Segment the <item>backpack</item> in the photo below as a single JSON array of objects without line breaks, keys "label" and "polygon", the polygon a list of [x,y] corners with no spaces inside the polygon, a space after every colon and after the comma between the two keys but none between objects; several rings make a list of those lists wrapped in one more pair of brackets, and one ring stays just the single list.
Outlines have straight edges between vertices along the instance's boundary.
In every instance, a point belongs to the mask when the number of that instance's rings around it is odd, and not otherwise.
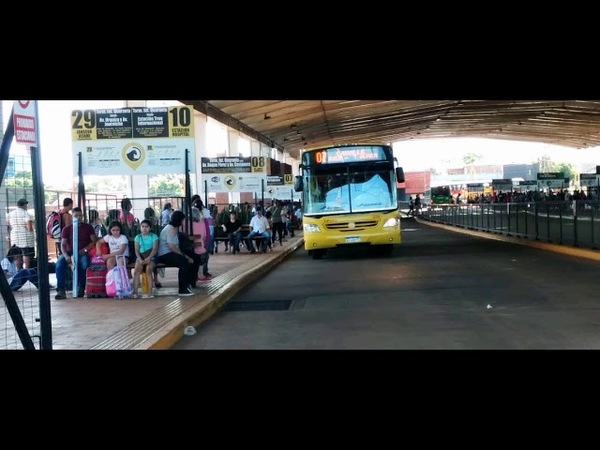
[{"label": "backpack", "polygon": [[[123,265],[117,265],[114,268],[107,272],[106,277],[106,284],[105,282],[106,292],[108,297],[116,297],[120,299],[131,297],[133,290],[128,278],[127,268]],[[122,256],[120,254],[117,259]]]},{"label": "backpack", "polygon": [[46,220],[46,232],[48,237],[56,239],[59,239],[61,235],[62,222],[62,218],[61,214],[57,211],[53,211],[47,215]]}]

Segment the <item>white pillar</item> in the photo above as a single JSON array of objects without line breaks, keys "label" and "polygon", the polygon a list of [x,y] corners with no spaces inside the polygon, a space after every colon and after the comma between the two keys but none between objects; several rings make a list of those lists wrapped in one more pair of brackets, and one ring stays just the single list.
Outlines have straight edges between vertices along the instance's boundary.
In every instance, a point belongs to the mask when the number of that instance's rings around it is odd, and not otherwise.
[{"label": "white pillar", "polygon": [[201,166],[201,160],[202,156],[207,156],[207,133],[206,129],[207,121],[207,116],[198,112],[194,112],[194,119],[195,149],[195,160],[196,172],[194,177],[192,180],[192,190],[197,194],[201,195],[202,199],[204,199],[204,184],[202,179]]},{"label": "white pillar", "polygon": [[239,155],[238,144],[239,134],[238,130],[228,129],[228,146],[227,155],[232,157],[236,157]]},{"label": "white pillar", "polygon": [[[228,146],[227,155],[233,157],[239,156],[238,144],[239,136],[240,136],[238,130],[228,129]],[[240,203],[241,197],[240,193],[236,192],[232,192],[228,194],[228,199],[229,203]]]},{"label": "white pillar", "polygon": [[260,142],[252,140],[250,143],[251,156],[260,156],[261,146]]}]

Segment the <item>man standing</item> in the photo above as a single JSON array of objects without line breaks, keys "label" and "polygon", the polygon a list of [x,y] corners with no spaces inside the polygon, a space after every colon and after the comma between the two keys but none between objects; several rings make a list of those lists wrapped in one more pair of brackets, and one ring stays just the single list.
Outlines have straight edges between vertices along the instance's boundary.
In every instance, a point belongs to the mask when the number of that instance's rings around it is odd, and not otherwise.
[{"label": "man standing", "polygon": [[10,234],[11,244],[19,248],[23,258],[22,267],[17,267],[17,269],[26,268],[30,268],[30,260],[35,256],[35,238],[33,226],[33,220],[27,209],[28,201],[23,198],[18,200],[16,208],[8,214],[7,218],[11,229]]},{"label": "man standing", "polygon": [[[83,222],[83,213],[80,207],[76,207],[72,209],[72,218],[78,220],[78,243],[77,247],[78,255],[78,280],[79,284],[77,294],[78,297],[83,297],[85,290],[86,271],[90,264],[89,250],[96,245],[97,237],[94,229],[91,224]],[[72,223],[61,230],[61,255],[58,259],[56,265],[57,291],[55,300],[66,299],[66,271],[70,269],[74,249],[73,240],[73,225]]]},{"label": "man standing", "polygon": [[[72,198],[66,197],[63,200],[63,207],[60,209],[58,211],[60,218],[60,225],[61,233],[64,228],[72,223],[72,217],[69,212],[73,209],[73,202]],[[59,238],[56,243],[56,253],[58,257],[61,253],[61,238]]]}]

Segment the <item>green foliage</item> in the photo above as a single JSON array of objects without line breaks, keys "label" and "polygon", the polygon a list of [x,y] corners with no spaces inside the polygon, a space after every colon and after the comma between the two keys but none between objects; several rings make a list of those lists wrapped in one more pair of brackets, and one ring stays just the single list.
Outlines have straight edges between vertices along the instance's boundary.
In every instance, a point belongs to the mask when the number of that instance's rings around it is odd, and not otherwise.
[{"label": "green foliage", "polygon": [[149,197],[172,196],[176,196],[180,197],[184,195],[184,189],[185,179],[183,174],[163,174],[149,177]]},{"label": "green foliage", "polygon": [[33,187],[32,172],[28,171],[21,171],[19,172],[15,172],[15,177],[6,178],[5,183],[6,187]]},{"label": "green foliage", "polygon": [[567,178],[572,181],[576,179],[577,172],[574,166],[570,163],[569,163],[561,162],[563,163],[558,163],[556,166],[556,172],[563,172],[565,176],[565,178]]},{"label": "green foliage", "polygon": [[127,192],[127,180],[125,176],[89,176],[91,177],[86,177],[85,186],[86,193],[120,193]]},{"label": "green foliage", "polygon": [[472,153],[468,153],[463,156],[463,161],[465,165],[472,165],[483,157],[481,154]]}]

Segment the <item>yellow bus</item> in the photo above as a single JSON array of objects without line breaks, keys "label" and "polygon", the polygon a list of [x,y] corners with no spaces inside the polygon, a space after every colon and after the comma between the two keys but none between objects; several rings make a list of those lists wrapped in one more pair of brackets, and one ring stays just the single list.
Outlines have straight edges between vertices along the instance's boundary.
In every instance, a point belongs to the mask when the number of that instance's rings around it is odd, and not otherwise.
[{"label": "yellow bus", "polygon": [[404,171],[398,165],[391,146],[367,144],[361,145],[353,144],[306,150],[301,156],[300,175],[295,177],[294,191],[302,193],[304,248],[315,259],[321,259],[329,249],[361,246],[368,247],[377,246],[387,253],[391,253],[395,244],[401,244],[400,212],[398,207],[396,183],[404,183]]}]

